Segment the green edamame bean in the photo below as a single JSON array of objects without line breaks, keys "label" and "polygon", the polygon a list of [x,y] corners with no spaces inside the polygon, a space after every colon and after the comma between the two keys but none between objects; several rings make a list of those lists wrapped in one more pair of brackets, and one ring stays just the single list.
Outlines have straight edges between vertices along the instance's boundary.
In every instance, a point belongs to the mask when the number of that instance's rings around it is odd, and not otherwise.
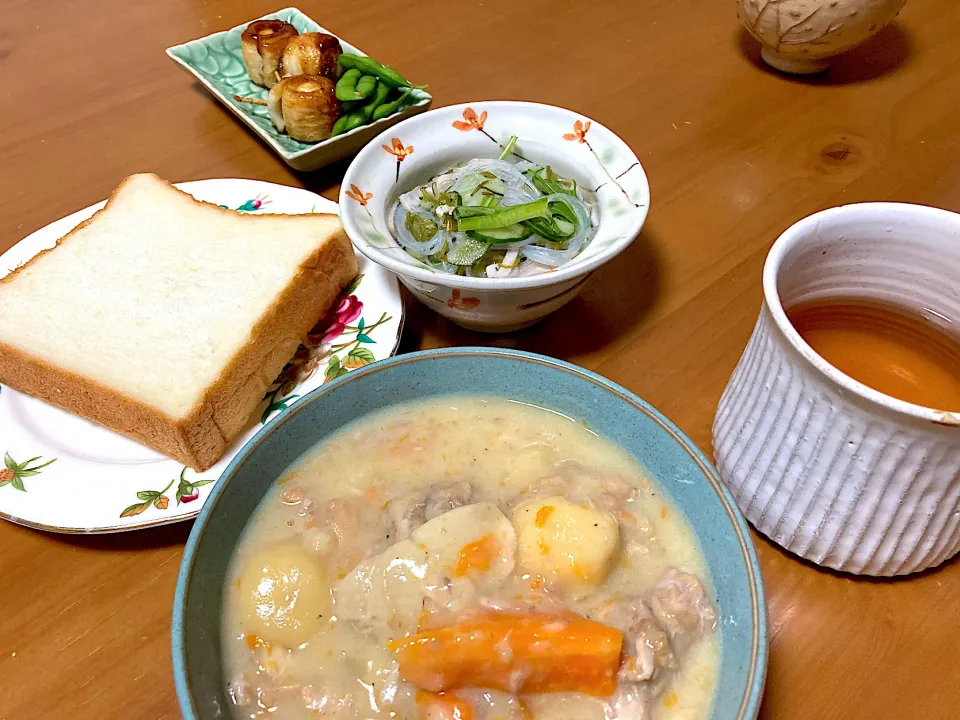
[{"label": "green edamame bean", "polygon": [[378,82],[373,95],[363,107],[362,110],[365,116],[365,121],[369,121],[375,114],[377,109],[383,105],[392,89],[391,87],[382,82]]},{"label": "green edamame bean", "polygon": [[408,87],[412,86],[405,78],[394,70],[381,64],[372,58],[343,52],[339,57],[338,61],[341,66],[349,70],[355,69],[366,75],[374,76],[384,83],[391,87]]},{"label": "green edamame bean", "polygon": [[393,114],[398,111],[403,103],[412,92],[414,88],[410,87],[397,99],[391,102],[380,105],[376,108],[373,114],[373,120],[377,121]]},{"label": "green edamame bean", "polygon": [[369,98],[376,88],[378,81],[376,77],[369,75],[363,75],[356,84],[356,92],[364,98]]},{"label": "green edamame bean", "polygon": [[348,69],[336,84],[335,93],[338,100],[342,101],[350,101],[364,99],[356,90],[356,86],[361,77],[361,71],[354,69]]},{"label": "green edamame bean", "polygon": [[361,111],[357,111],[347,116],[347,121],[343,132],[348,132],[359,127],[365,123],[365,121]]},{"label": "green edamame bean", "polygon": [[376,109],[381,106],[388,96],[392,88],[379,81],[373,95],[364,105],[352,113],[347,124],[348,130],[369,122],[374,114]]},{"label": "green edamame bean", "polygon": [[[367,100],[364,104],[347,115],[345,115],[338,120],[334,127],[334,131],[339,130],[339,132],[333,132],[330,137],[344,132],[348,132],[369,122],[375,111],[383,102],[387,97],[391,88],[382,83],[378,82],[371,98]],[[340,128],[336,127],[342,123]]]},{"label": "green edamame bean", "polygon": [[345,132],[349,116],[350,115],[343,115],[336,121],[332,128],[330,137],[332,138]]}]

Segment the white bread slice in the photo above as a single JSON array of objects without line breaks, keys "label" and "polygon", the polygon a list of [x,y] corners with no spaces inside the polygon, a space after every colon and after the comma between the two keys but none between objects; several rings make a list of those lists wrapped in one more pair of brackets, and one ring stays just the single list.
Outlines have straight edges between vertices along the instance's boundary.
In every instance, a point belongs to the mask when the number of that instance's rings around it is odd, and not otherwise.
[{"label": "white bread slice", "polygon": [[339,292],[358,272],[356,257],[336,215],[246,215],[197,201],[150,173],[125,178],[102,210],[0,282],[0,382],[126,435],[201,472],[215,463],[246,424],[266,391],[312,327],[331,306]]}]

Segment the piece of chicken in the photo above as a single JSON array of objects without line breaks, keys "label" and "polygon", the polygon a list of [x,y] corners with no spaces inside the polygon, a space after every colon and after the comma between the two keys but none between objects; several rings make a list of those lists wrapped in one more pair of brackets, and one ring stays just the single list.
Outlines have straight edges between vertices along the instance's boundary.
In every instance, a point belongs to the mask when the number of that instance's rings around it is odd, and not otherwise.
[{"label": "piece of chicken", "polygon": [[707,597],[702,585],[697,577],[689,573],[671,569],[664,574],[650,592],[649,606],[662,627],[669,633],[674,650],[679,653],[683,653],[701,637],[713,630],[717,623],[717,616],[713,605]]},{"label": "piece of chicken", "polygon": [[409,536],[411,532],[428,521],[448,511],[471,503],[474,492],[473,486],[467,480],[449,483],[441,483],[431,486],[425,491],[412,493],[392,499],[387,506],[387,512],[395,528],[395,540],[402,540]]},{"label": "piece of chicken", "polygon": [[600,615],[600,620],[616,627],[624,634],[623,652],[626,659],[620,670],[620,680],[632,683],[646,681],[656,678],[661,679],[664,671],[675,670],[678,666],[677,659],[672,650],[667,632],[659,624],[647,604],[642,598],[632,596],[624,598],[605,608]]},{"label": "piece of chicken", "polygon": [[342,48],[338,39],[331,35],[318,32],[308,32],[293,38],[287,43],[280,60],[279,74],[283,77],[302,75],[317,75],[336,81],[338,66],[338,59],[342,52]]},{"label": "piece of chicken", "polygon": [[304,142],[317,142],[329,138],[334,124],[341,115],[341,106],[335,95],[335,85],[332,80],[316,75],[300,75],[284,78],[272,87],[268,95],[267,107],[270,118],[277,130],[296,140]]},{"label": "piece of chicken", "polygon": [[673,671],[679,669],[682,656],[699,639],[712,631],[716,624],[716,613],[697,577],[691,574],[670,568],[651,589],[647,598],[632,596],[622,598],[604,608],[598,619],[619,628],[624,635],[623,650],[626,660],[621,667],[619,679],[627,683],[648,683],[655,694],[662,690]]},{"label": "piece of chicken", "polygon": [[255,84],[269,88],[277,84],[277,72],[282,55],[290,39],[298,36],[298,32],[294,26],[282,20],[260,20],[249,24],[241,36],[241,53],[249,77]]}]

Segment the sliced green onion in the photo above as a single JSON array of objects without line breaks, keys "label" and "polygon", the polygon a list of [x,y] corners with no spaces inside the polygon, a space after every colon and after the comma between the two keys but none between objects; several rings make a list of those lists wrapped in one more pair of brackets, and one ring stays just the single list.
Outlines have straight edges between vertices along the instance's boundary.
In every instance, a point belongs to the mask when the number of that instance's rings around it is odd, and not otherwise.
[{"label": "sliced green onion", "polygon": [[458,220],[470,217],[490,215],[498,211],[494,209],[478,205],[472,206],[464,206],[456,207],[453,213],[454,218]]},{"label": "sliced green onion", "polygon": [[552,215],[561,218],[567,222],[576,226],[577,220],[575,213],[573,211],[569,206],[562,202],[550,202],[550,211]]},{"label": "sliced green onion", "polygon": [[516,135],[510,136],[510,138],[504,150],[498,159],[505,160],[512,152],[517,142],[518,138]]},{"label": "sliced green onion", "polygon": [[577,197],[576,185],[574,180],[573,189],[561,185],[559,182],[543,177],[539,171],[534,173],[530,177],[531,181],[538,190],[545,195],[558,194],[564,194]]},{"label": "sliced green onion", "polygon": [[563,234],[552,219],[536,218],[521,223],[534,233],[548,241],[557,242],[561,242],[568,239],[569,235]]},{"label": "sliced green onion", "polygon": [[498,229],[536,218],[550,218],[549,204],[547,198],[542,198],[532,202],[511,206],[488,215],[478,215],[461,219],[458,223],[458,231],[463,232],[471,230]]},{"label": "sliced green onion", "polygon": [[546,218],[540,217],[523,221],[522,224],[536,234],[549,241],[556,242],[561,242],[568,239],[578,231],[578,221],[571,208],[562,202],[549,202],[549,214]]}]

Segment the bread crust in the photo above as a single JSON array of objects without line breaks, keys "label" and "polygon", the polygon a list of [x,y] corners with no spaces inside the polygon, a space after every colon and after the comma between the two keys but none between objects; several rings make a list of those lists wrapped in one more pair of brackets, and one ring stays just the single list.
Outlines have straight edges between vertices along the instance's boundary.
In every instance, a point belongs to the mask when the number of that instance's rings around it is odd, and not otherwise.
[{"label": "bread crust", "polygon": [[[172,418],[159,409],[94,380],[65,369],[0,340],[0,383],[35,397],[125,435],[200,472],[214,465],[224,454],[232,440],[243,430],[265,393],[317,321],[329,310],[341,290],[357,275],[358,267],[352,245],[340,226],[332,235],[328,235],[302,264],[293,278],[251,329],[246,343],[236,352],[196,404],[183,418]],[[43,255],[51,252],[106,211],[125,185],[136,176],[132,176],[121,183],[108,200],[106,206],[58,240],[54,248],[47,249],[0,280],[3,285]],[[153,176],[170,190],[185,196],[192,202],[232,216],[234,212],[200,201]],[[244,220],[256,224],[263,216],[249,215]]]}]

